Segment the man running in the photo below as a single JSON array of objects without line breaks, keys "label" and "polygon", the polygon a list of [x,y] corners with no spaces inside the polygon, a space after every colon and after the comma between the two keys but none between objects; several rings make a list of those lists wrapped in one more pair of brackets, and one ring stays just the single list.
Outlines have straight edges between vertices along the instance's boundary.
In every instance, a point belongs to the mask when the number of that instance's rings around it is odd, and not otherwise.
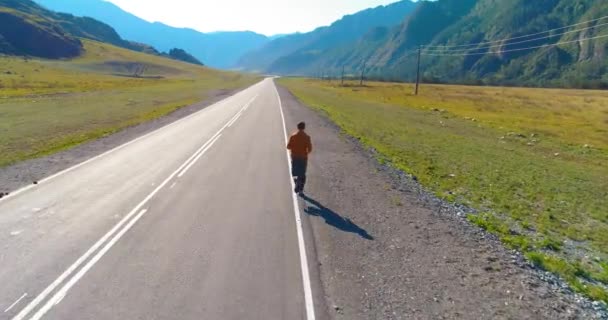
[{"label": "man running", "polygon": [[306,176],[308,156],[312,151],[312,145],[310,136],[305,131],[306,124],[302,122],[297,125],[298,131],[291,135],[287,148],[291,153],[292,175],[294,177],[295,185],[294,193],[303,194]]}]

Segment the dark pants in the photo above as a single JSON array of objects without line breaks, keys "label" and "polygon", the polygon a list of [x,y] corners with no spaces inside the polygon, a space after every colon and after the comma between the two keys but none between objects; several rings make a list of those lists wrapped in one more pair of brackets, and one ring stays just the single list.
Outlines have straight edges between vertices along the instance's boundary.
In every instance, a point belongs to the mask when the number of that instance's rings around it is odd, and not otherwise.
[{"label": "dark pants", "polygon": [[296,187],[301,190],[304,186],[306,181],[307,161],[307,159],[292,159],[292,175],[295,179],[296,183]]}]

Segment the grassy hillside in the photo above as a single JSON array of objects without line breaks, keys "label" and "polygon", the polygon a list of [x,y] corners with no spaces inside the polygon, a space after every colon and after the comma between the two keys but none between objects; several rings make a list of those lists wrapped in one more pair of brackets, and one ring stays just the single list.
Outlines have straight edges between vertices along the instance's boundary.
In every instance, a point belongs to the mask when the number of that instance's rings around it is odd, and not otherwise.
[{"label": "grassy hillside", "polygon": [[185,62],[199,65],[203,66],[204,64],[199,60],[193,56],[182,49],[176,48],[172,48],[166,55],[171,58],[177,60]]},{"label": "grassy hillside", "polygon": [[0,2],[0,37],[2,44],[0,47],[0,54],[27,55],[49,58],[62,58],[78,56],[81,52],[82,48],[82,44],[77,38],[65,33],[63,29],[54,21],[41,16],[34,15],[19,11],[9,7],[4,7],[2,2]]},{"label": "grassy hillside", "polygon": [[0,53],[16,55],[29,55],[46,58],[69,58],[77,56],[82,52],[82,44],[77,38],[84,38],[109,43],[129,49],[145,52],[156,53],[154,49],[148,46],[131,42],[124,40],[109,26],[91,18],[79,18],[68,14],[56,13],[45,9],[30,0],[0,0],[0,38],[4,40],[5,46],[0,46]]},{"label": "grassy hillside", "polygon": [[0,0],[0,42],[0,54],[17,55],[29,55],[37,57],[54,59],[75,57],[81,54],[83,50],[80,38],[88,39],[111,44],[124,48],[136,51],[163,56],[182,61],[202,65],[201,62],[182,49],[173,48],[167,53],[160,53],[154,48],[148,45],[125,40],[110,26],[94,19],[87,17],[76,17],[70,14],[52,12],[29,0]]},{"label": "grassy hillside", "polygon": [[420,96],[414,96],[411,85],[383,83],[372,83],[365,87],[347,86],[303,79],[284,79],[280,82],[285,85],[303,102],[325,114],[346,132],[380,153],[380,158],[417,177],[418,181],[442,198],[479,209],[480,214],[469,219],[496,234],[509,246],[524,251],[531,260],[546,269],[561,274],[576,290],[608,302],[608,118],[608,92],[595,91],[425,85]]},{"label": "grassy hillside", "polygon": [[[80,143],[109,134],[126,127],[159,117],[186,105],[205,99],[210,91],[240,88],[258,81],[255,77],[213,70],[161,57],[141,53],[89,40],[82,40],[85,54],[72,60],[25,59],[21,57],[0,56],[0,131],[0,167],[22,160],[47,154],[68,148]],[[144,71],[138,77],[134,77],[134,71]]]}]

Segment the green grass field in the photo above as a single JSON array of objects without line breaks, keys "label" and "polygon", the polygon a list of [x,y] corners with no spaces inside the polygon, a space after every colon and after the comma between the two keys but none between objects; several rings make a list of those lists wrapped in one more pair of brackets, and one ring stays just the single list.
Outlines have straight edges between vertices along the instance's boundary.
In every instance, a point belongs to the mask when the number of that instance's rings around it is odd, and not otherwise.
[{"label": "green grass field", "polygon": [[[41,156],[65,149],[86,141],[107,135],[129,126],[137,124],[162,116],[179,108],[205,99],[211,91],[241,88],[256,82],[260,78],[235,73],[219,71],[151,55],[136,52],[92,41],[84,40],[86,52],[83,56],[70,60],[42,60],[0,56],[0,167],[25,159]],[[139,77],[134,77],[135,66],[146,66],[145,72]]]},{"label": "green grass field", "polygon": [[469,217],[472,222],[499,236],[508,246],[523,251],[532,262],[563,277],[576,290],[599,300],[608,301],[608,91],[595,91],[424,85],[419,96],[414,96],[412,85],[388,83],[369,83],[364,87],[302,79],[283,79],[279,82],[289,88],[301,101],[324,114],[341,127],[347,134],[359,138],[362,143],[379,151],[381,161],[388,161],[398,168],[415,176],[428,189],[446,200],[465,204],[481,211],[479,215]]}]

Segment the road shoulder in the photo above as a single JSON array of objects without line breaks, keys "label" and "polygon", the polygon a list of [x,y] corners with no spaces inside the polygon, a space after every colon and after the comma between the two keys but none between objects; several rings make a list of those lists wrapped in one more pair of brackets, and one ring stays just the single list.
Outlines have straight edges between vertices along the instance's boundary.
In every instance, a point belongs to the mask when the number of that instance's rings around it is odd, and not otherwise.
[{"label": "road shoulder", "polygon": [[333,123],[300,103],[287,89],[278,86],[289,131],[300,121],[306,121],[315,149],[309,164],[309,179],[306,198],[301,200],[302,212],[311,225],[325,299],[331,318],[340,319],[576,319],[592,319],[598,317],[593,311],[582,307],[577,296],[566,293],[559,283],[549,283],[540,279],[538,271],[525,264],[522,259],[480,230],[469,225],[456,215],[449,214],[454,209],[428,195],[418,184],[379,165],[372,153],[341,133]]}]

